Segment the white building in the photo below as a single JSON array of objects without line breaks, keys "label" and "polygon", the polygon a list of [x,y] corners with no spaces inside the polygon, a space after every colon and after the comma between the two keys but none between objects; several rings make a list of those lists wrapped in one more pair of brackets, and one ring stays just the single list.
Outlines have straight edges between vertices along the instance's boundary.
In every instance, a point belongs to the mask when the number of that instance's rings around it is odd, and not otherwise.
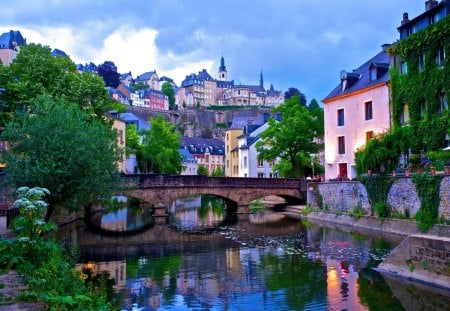
[{"label": "white building", "polygon": [[256,143],[260,141],[259,134],[268,128],[269,124],[267,122],[260,126],[258,125],[253,126],[251,125],[246,126],[242,135],[238,137],[238,144],[239,148],[238,152],[239,162],[239,177],[247,177],[270,178],[277,177],[276,172],[273,171],[273,164],[278,162],[278,158],[275,162],[268,162],[264,160],[258,160],[258,153],[256,149]]}]

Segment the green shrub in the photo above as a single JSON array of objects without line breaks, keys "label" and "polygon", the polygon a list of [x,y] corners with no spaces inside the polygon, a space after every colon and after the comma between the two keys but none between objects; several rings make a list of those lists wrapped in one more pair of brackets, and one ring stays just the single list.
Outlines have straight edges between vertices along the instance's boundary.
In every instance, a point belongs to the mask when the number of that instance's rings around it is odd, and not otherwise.
[{"label": "green shrub", "polygon": [[[49,190],[42,188],[34,188],[22,187],[17,190],[18,198],[13,205],[19,209],[19,214],[14,220],[12,226],[16,236],[14,239],[0,240],[0,266],[7,267],[14,267],[22,277],[27,289],[22,293],[22,298],[28,301],[45,303],[49,310],[112,310],[117,308],[112,301],[112,296],[107,294],[108,290],[102,283],[85,282],[75,270],[72,264],[72,260],[65,255],[61,245],[57,241],[54,236],[56,226],[43,220],[47,204],[44,200],[45,196],[49,194]],[[112,293],[112,284],[109,289]]]},{"label": "green shrub", "polygon": [[349,212],[349,216],[351,216],[355,218],[356,219],[358,219],[366,215],[366,213],[364,209],[360,206],[358,206],[354,208]]},{"label": "green shrub", "polygon": [[375,212],[378,217],[383,218],[388,217],[389,215],[389,208],[387,203],[385,202],[377,202],[375,205]]}]

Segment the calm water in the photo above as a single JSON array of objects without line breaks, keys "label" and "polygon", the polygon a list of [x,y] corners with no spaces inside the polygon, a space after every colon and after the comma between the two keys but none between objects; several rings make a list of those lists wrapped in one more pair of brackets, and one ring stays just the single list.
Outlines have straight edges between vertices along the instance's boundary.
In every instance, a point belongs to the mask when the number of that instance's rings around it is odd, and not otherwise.
[{"label": "calm water", "polygon": [[[183,202],[179,201],[169,207],[171,226],[155,226],[139,235],[118,238],[95,235],[89,232],[80,224],[62,231],[60,235],[67,239],[79,241],[82,260],[77,269],[90,269],[95,275],[106,270],[114,280],[114,289],[123,310],[447,310],[450,302],[449,294],[423,288],[417,285],[386,279],[372,269],[399,241],[393,237],[366,236],[356,233],[347,233],[287,219],[278,214],[259,213],[230,225],[223,225],[227,214],[213,198],[190,198]],[[221,227],[211,231],[217,224]]]}]

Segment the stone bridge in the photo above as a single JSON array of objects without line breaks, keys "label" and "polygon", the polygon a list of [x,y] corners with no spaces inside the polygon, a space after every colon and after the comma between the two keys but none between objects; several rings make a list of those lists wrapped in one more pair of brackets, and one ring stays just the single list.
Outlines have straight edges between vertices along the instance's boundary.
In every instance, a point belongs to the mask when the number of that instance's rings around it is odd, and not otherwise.
[{"label": "stone bridge", "polygon": [[166,207],[172,202],[180,198],[205,194],[221,197],[226,203],[227,208],[237,208],[237,213],[248,213],[248,204],[252,201],[271,195],[275,195],[284,198],[288,204],[306,204],[306,180],[296,179],[239,178],[233,177],[180,176],[176,175],[154,174],[129,174],[123,176],[127,189],[123,192],[129,196],[136,197],[156,208]]}]

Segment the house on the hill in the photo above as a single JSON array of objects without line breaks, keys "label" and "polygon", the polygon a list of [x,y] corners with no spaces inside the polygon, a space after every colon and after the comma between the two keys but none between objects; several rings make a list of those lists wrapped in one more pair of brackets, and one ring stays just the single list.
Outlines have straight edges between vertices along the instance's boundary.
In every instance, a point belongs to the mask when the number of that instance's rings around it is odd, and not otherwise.
[{"label": "house on the hill", "polygon": [[20,51],[20,46],[26,45],[26,40],[19,31],[10,30],[9,32],[6,32],[0,35],[0,60],[3,65],[9,65],[13,62],[17,55]]}]

